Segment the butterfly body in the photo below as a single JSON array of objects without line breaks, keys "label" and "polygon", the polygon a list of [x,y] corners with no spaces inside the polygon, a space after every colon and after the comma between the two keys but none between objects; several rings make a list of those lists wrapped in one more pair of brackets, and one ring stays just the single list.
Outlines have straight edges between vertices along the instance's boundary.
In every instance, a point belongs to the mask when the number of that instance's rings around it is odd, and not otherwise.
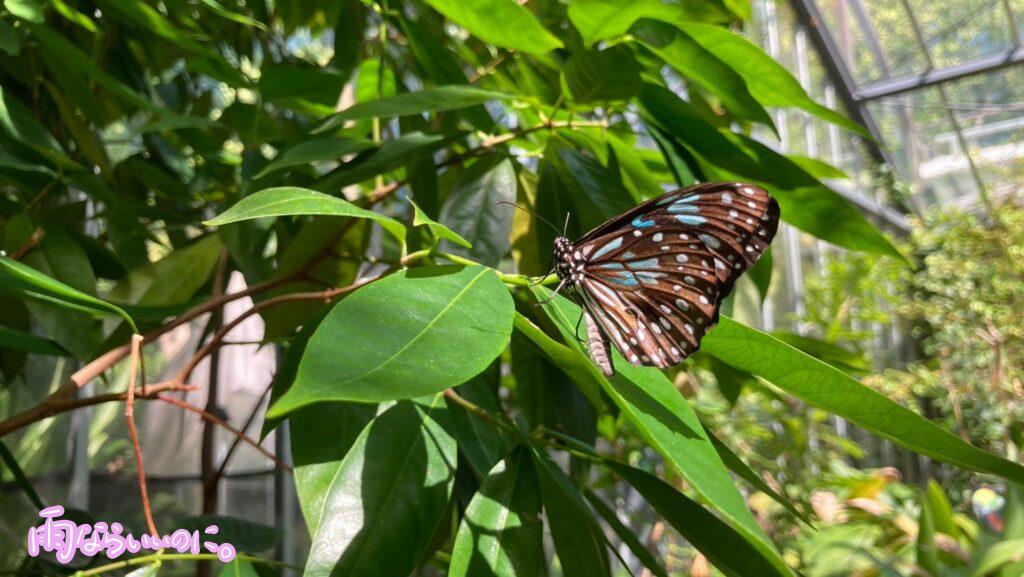
[{"label": "butterfly body", "polygon": [[728,295],[739,276],[753,265],[769,245],[778,227],[779,207],[763,188],[741,183],[707,183],[671,192],[650,200],[596,227],[575,243],[560,235],[554,242],[554,265],[560,281],[558,288],[583,308],[591,357],[606,375],[614,374],[608,343],[613,343],[630,363],[662,368],[677,364],[699,348],[701,337],[717,323],[721,301]]}]

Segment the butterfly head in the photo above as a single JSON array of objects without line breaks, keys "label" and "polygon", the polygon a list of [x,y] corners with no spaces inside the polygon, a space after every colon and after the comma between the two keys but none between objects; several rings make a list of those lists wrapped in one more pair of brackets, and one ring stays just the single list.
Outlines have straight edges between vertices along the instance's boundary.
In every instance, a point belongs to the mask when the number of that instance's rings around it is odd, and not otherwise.
[{"label": "butterfly head", "polygon": [[572,242],[567,238],[563,236],[556,236],[554,243],[554,260],[556,272],[560,279],[578,282],[582,277],[582,264],[581,256],[576,250]]}]

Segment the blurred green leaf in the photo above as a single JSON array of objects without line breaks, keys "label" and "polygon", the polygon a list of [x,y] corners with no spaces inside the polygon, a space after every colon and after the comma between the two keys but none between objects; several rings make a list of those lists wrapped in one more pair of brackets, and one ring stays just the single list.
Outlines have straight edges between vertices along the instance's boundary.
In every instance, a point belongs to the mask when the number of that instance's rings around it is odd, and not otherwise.
[{"label": "blurred green leaf", "polygon": [[480,575],[491,575],[495,577],[538,577],[544,575],[543,528],[540,513],[541,500],[537,475],[528,452],[520,446],[492,469],[466,509],[456,535],[448,574],[453,577],[468,577]]},{"label": "blurred green leaf", "polygon": [[428,4],[448,18],[485,42],[508,49],[532,54],[541,55],[563,46],[562,42],[545,29],[541,23],[526,9],[513,0],[425,0]]},{"label": "blurred green leaf", "polygon": [[7,326],[0,325],[0,347],[22,350],[27,352],[45,355],[66,356],[70,353],[53,340],[17,330]]},{"label": "blurred green leaf", "polygon": [[311,577],[327,577],[331,575],[378,577],[385,575],[408,575],[416,567],[448,505],[452,490],[456,465],[456,443],[437,422],[438,415],[445,410],[442,394],[415,402],[406,401],[395,404],[365,427],[326,485],[318,488],[323,497],[318,523],[310,523],[312,542],[304,574]]},{"label": "blurred green leaf", "polygon": [[725,23],[732,18],[714,2],[701,0],[695,1],[668,3],[661,0],[574,0],[569,6],[568,15],[571,22],[580,33],[585,44],[589,46],[600,40],[612,38],[626,34],[635,22],[643,18],[655,19],[670,23],[699,22]]},{"label": "blurred green leaf", "polygon": [[281,538],[281,529],[241,518],[223,515],[208,514],[185,517],[179,520],[177,526],[190,531],[197,531],[202,535],[206,527],[216,525],[219,530],[217,534],[218,543],[231,543],[238,552],[256,553],[272,548]]},{"label": "blurred green leaf", "polygon": [[983,577],[1008,564],[1018,562],[1024,559],[1024,538],[1001,541],[988,548],[978,561],[973,572],[971,573],[971,577]]},{"label": "blurred green leaf", "polygon": [[35,23],[42,23],[45,19],[45,4],[39,0],[4,0],[4,6],[11,14],[19,18]]},{"label": "blurred green leaf", "polygon": [[4,442],[0,439],[0,459],[10,472],[16,483],[37,510],[43,510],[46,506],[36,491],[15,457]]},{"label": "blurred green leaf", "polygon": [[296,187],[277,187],[263,190],[247,196],[216,217],[204,223],[209,226],[217,226],[250,219],[280,216],[307,215],[326,215],[368,219],[378,223],[386,230],[400,240],[404,240],[406,233],[404,225],[387,216],[363,209],[345,200],[315,191]]},{"label": "blurred green leaf", "polygon": [[13,27],[5,21],[0,20],[0,49],[8,55],[17,57],[20,52],[20,48],[21,40],[19,35]]},{"label": "blurred green leaf", "polygon": [[[513,308],[508,292],[493,271],[485,267],[432,266],[395,273],[362,288],[335,305],[311,339],[299,368],[296,382],[267,412],[273,418],[308,404],[333,400],[371,402],[416,397],[461,384],[481,371],[493,361],[507,345],[511,331]],[[403,302],[403,307],[389,306],[396,302]]]},{"label": "blurred green leaf", "polygon": [[439,220],[454,232],[471,243],[473,248],[460,248],[447,241],[442,243],[443,247],[456,253],[467,256],[487,266],[497,267],[509,251],[513,207],[495,204],[499,202],[515,202],[517,181],[512,159],[496,155],[481,159],[459,174],[442,206]]},{"label": "blurred green leaf", "polygon": [[767,107],[796,107],[866,138],[871,138],[864,128],[839,113],[814,102],[793,76],[779,63],[762,50],[743,37],[725,28],[696,23],[682,23],[678,26],[686,35],[742,76],[754,97]]},{"label": "blurred green leaf", "polygon": [[913,451],[971,470],[992,473],[1017,482],[1024,482],[1024,467],[972,446],[958,437],[852,378],[848,375],[766,334],[723,316],[719,325],[704,338],[702,349],[734,367],[754,374],[812,405],[837,415]]},{"label": "blurred green leaf", "polygon": [[303,141],[283,151],[252,178],[258,179],[278,170],[324,161],[342,161],[344,156],[361,152],[374,147],[373,142],[361,139],[323,137]]},{"label": "blurred green leaf", "polygon": [[368,153],[340,166],[317,182],[313,187],[322,191],[335,191],[341,188],[402,167],[423,158],[429,158],[437,150],[443,147],[449,141],[443,136],[412,132],[403,135],[396,139],[386,141],[375,151]]},{"label": "blurred green leaf", "polygon": [[706,48],[672,26],[654,21],[644,21],[633,27],[633,32],[640,41],[680,73],[698,85],[716,96],[729,111],[738,117],[761,123],[775,129],[773,121],[761,104],[751,95],[745,80]]},{"label": "blurred green leaf", "polygon": [[508,99],[511,95],[469,86],[451,85],[425,89],[386,98],[358,103],[334,115],[313,132],[322,133],[339,127],[347,121],[374,118],[388,118],[408,115],[455,110],[472,106],[499,99]]},{"label": "blurred green leaf", "polygon": [[251,562],[237,558],[232,561],[222,566],[217,577],[259,577],[259,575]]},{"label": "blurred green leaf", "polygon": [[575,53],[567,62],[563,70],[567,86],[576,102],[599,102],[629,99],[639,91],[641,67],[637,64],[630,49],[625,45],[619,44],[603,50],[588,50]]},{"label": "blurred green leaf", "polygon": [[164,306],[188,302],[200,288],[204,286],[214,271],[222,249],[222,244],[216,234],[210,234],[192,243],[169,254],[158,261],[149,263],[130,272],[128,276],[117,283],[108,295],[112,300],[127,304],[153,306]]}]

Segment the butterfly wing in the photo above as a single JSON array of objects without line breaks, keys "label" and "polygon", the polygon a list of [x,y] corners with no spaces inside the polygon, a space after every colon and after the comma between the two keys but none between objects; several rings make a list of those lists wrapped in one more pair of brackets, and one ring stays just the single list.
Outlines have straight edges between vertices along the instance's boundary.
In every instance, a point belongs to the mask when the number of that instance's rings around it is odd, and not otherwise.
[{"label": "butterfly wing", "polygon": [[775,235],[779,214],[778,204],[763,189],[742,183],[711,183],[675,191],[649,201],[597,227],[574,245],[586,262],[583,276],[574,295],[590,312],[599,327],[631,363],[663,367],[676,364],[698,349],[702,337],[717,321],[720,302],[729,293],[738,277],[757,261]]}]

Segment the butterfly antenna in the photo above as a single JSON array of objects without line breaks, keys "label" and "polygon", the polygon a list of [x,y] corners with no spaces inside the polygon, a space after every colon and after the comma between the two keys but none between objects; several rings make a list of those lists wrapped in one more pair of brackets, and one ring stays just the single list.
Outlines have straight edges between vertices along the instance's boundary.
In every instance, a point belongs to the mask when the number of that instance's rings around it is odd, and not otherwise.
[{"label": "butterfly antenna", "polygon": [[562,236],[566,236],[571,214],[571,213],[567,212],[564,226]]},{"label": "butterfly antenna", "polygon": [[519,209],[524,211],[550,226],[554,230],[556,234],[559,232],[557,228],[552,223],[535,212],[529,209],[512,202],[506,201],[498,201],[494,204],[499,204],[508,205]]}]

